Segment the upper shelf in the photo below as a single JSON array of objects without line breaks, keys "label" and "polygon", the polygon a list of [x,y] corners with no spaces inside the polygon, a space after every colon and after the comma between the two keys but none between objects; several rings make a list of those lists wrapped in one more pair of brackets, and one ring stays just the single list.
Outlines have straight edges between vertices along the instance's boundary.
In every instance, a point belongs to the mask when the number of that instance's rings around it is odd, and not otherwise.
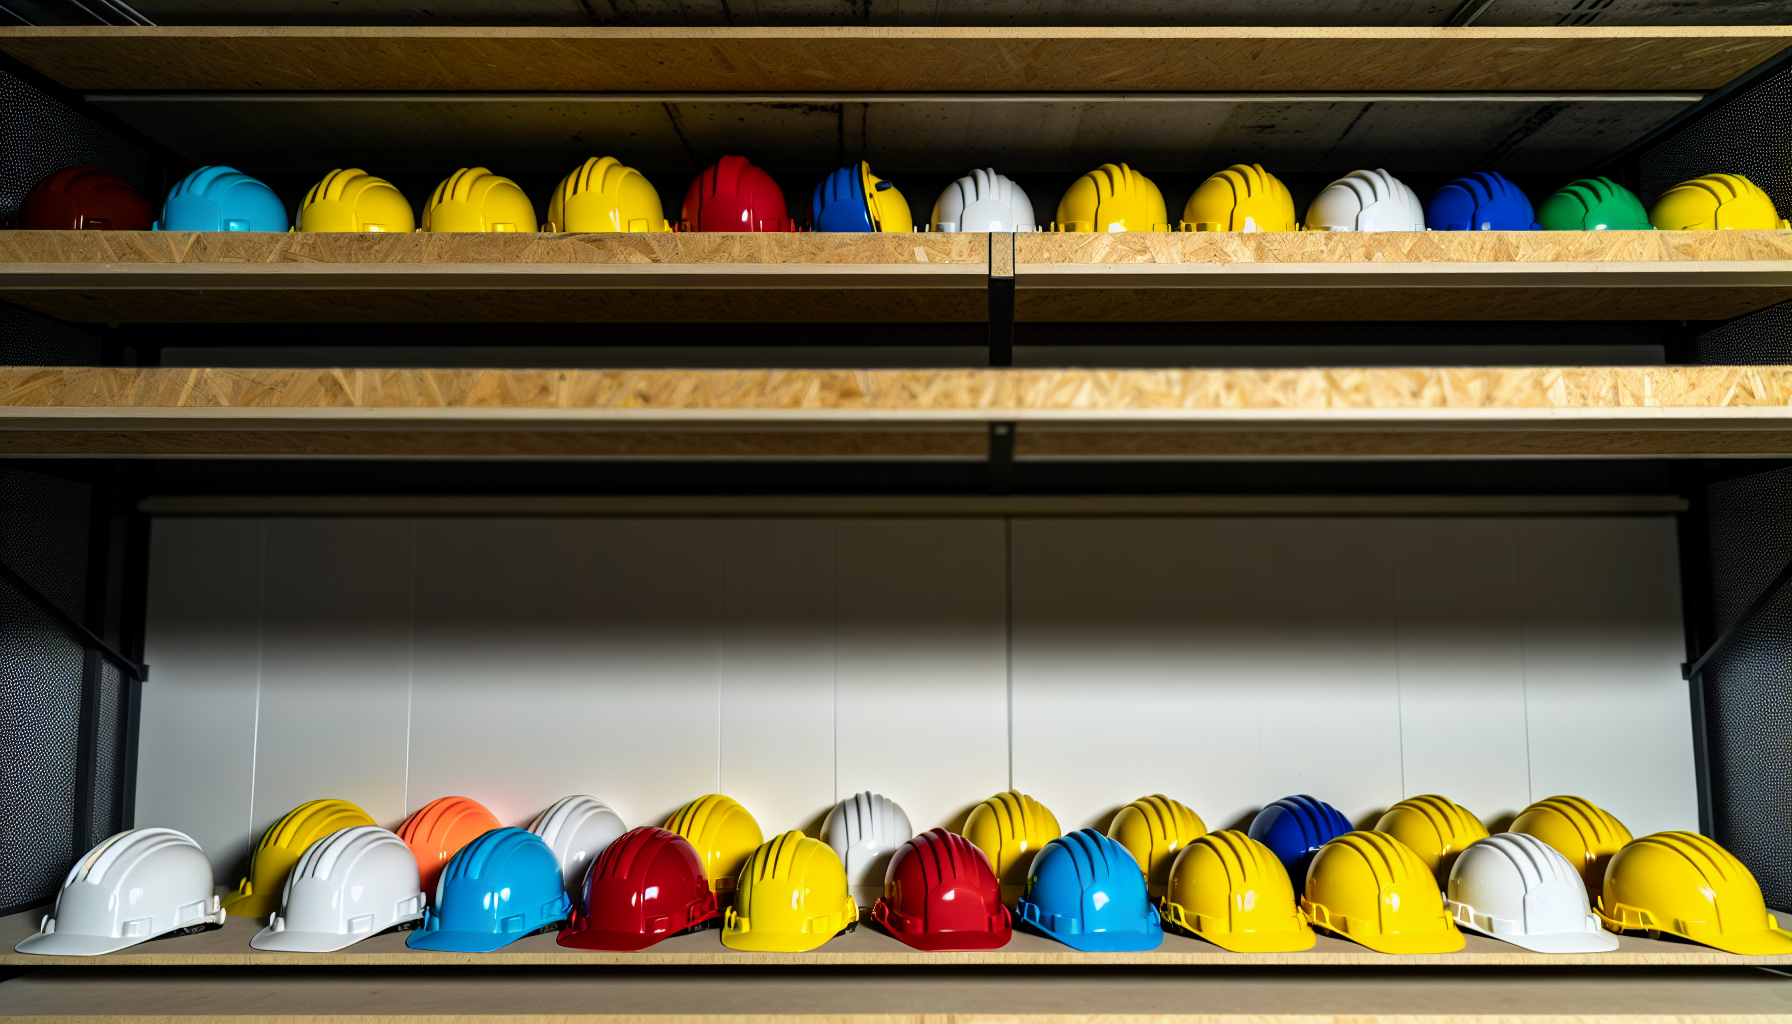
[{"label": "upper shelf", "polygon": [[35,232],[0,232],[0,298],[72,322],[557,322],[972,322],[986,319],[992,245],[996,274],[1016,277],[1018,320],[1031,321],[1723,320],[1792,299],[1792,231],[1566,232],[977,234],[428,234]]},{"label": "upper shelf", "polygon": [[1714,90],[1792,44],[1792,25],[1734,27],[1360,28],[956,28],[908,27],[726,28],[21,27],[0,29],[0,50],[70,88],[83,90],[705,92],[1241,92],[1598,90],[1603,91]]}]

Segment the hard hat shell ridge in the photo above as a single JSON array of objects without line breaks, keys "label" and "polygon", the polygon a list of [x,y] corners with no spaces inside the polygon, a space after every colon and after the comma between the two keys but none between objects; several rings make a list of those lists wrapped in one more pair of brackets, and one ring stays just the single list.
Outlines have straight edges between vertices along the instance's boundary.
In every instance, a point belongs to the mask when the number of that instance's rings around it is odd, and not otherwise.
[{"label": "hard hat shell ridge", "polygon": [[542,232],[669,232],[673,228],[665,217],[659,194],[643,174],[606,155],[601,158],[590,158],[561,179],[551,196],[546,221],[541,226]]},{"label": "hard hat shell ridge", "polygon": [[264,918],[278,909],[289,875],[305,851],[314,843],[342,829],[354,826],[371,826],[376,823],[363,809],[347,801],[338,799],[320,799],[307,802],[290,811],[267,829],[252,853],[248,875],[240,881],[236,891],[222,901],[224,909],[239,917]]},{"label": "hard hat shell ridge", "polygon": [[518,827],[502,827],[486,832],[457,852],[442,873],[421,927],[410,933],[406,944],[412,948],[462,952],[490,952],[567,918],[571,903],[562,885],[559,863],[541,838]]},{"label": "hard hat shell ridge", "polygon": [[457,852],[477,837],[501,826],[495,816],[478,802],[466,797],[450,796],[433,800],[411,815],[400,827],[397,834],[410,848],[418,863],[422,887],[426,893],[433,892],[444,868]]},{"label": "hard hat shell ridge", "polygon": [[1031,862],[1040,849],[1061,834],[1060,826],[1051,811],[1032,797],[1010,790],[990,797],[971,810],[961,833],[986,856],[1001,884],[1003,902],[1011,906],[1025,890]]},{"label": "hard hat shell ridge", "polygon": [[535,232],[538,223],[530,200],[517,183],[484,167],[461,168],[439,183],[426,204],[421,219],[420,230],[428,232]]},{"label": "hard hat shell ridge", "polygon": [[1426,794],[1399,801],[1381,816],[1373,830],[1392,835],[1419,856],[1437,878],[1441,890],[1458,855],[1470,845],[1489,836],[1486,828],[1471,812],[1440,795]]},{"label": "hard hat shell ridge", "polygon": [[309,232],[412,232],[415,228],[415,219],[409,203],[394,185],[359,168],[334,169],[309,190],[300,205],[295,230]]},{"label": "hard hat shell ridge", "polygon": [[423,918],[426,899],[421,889],[416,860],[405,843],[389,830],[369,825],[346,827],[310,845],[291,871],[282,893],[281,908],[249,943],[256,949],[314,952],[337,951],[388,929]]},{"label": "hard hat shell ridge", "polygon": [[1464,948],[1465,941],[1445,906],[1436,879],[1417,854],[1393,837],[1379,832],[1353,831],[1326,843],[1312,861],[1300,907],[1311,924],[1380,952],[1395,954],[1453,952]]},{"label": "hard hat shell ridge", "polygon": [[930,220],[932,231],[959,232],[1034,232],[1039,230],[1030,198],[1018,184],[989,168],[974,170],[946,187],[934,204]]},{"label": "hard hat shell ridge", "polygon": [[930,951],[995,949],[1007,944],[1012,935],[1012,917],[1002,901],[999,884],[986,856],[964,837],[936,828],[909,839],[893,854],[887,870],[884,891],[873,906],[872,918],[900,941],[914,948]]},{"label": "hard hat shell ridge", "polygon": [[153,221],[147,201],[137,189],[121,178],[87,165],[61,168],[40,180],[22,201],[18,227],[28,230],[149,230]]},{"label": "hard hat shell ridge", "polygon": [[739,950],[802,952],[817,948],[858,921],[857,905],[847,890],[845,869],[829,845],[791,830],[756,848],[741,871],[733,905],[724,910],[722,943]]},{"label": "hard hat shell ridge", "polygon": [[867,791],[845,798],[831,810],[823,824],[822,837],[840,858],[846,869],[849,885],[856,901],[868,907],[882,891],[888,863],[895,850],[914,835],[909,819],[901,807],[888,797]]},{"label": "hard hat shell ridge", "polygon": [[686,838],[702,858],[711,890],[720,895],[734,891],[739,874],[753,853],[764,841],[759,825],[750,813],[738,802],[722,794],[709,794],[684,805],[667,820],[663,827]]},{"label": "hard hat shell ridge", "polygon": [[1268,847],[1238,830],[1223,830],[1198,837],[1177,854],[1170,870],[1166,896],[1159,902],[1166,928],[1174,927],[1233,952],[1297,952],[1313,948],[1317,938],[1298,908],[1295,891],[1282,864]]},{"label": "hard hat shell ridge", "polygon": [[1239,232],[1298,231],[1300,226],[1291,194],[1283,183],[1259,164],[1236,164],[1212,175],[1199,186],[1187,201],[1179,227],[1185,231],[1235,231]]},{"label": "hard hat shell ridge", "polygon": [[1602,892],[1606,869],[1612,856],[1634,839],[1629,830],[1611,814],[1580,796],[1551,796],[1527,806],[1513,821],[1510,831],[1533,835],[1563,854],[1583,878],[1590,901],[1596,906]]},{"label": "hard hat shell ridge", "polygon": [[142,828],[117,833],[91,849],[69,869],[51,913],[42,918],[39,931],[16,945],[17,952],[43,955],[90,956],[113,952],[166,934],[222,924],[227,915],[214,892],[211,865],[201,848],[186,834],[167,828]]},{"label": "hard hat shell ridge", "polygon": [[1172,863],[1186,845],[1207,832],[1206,827],[1198,815],[1181,803],[1161,794],[1140,798],[1121,808],[1116,814],[1107,831],[1108,837],[1120,842],[1133,856],[1145,873],[1148,891],[1153,899],[1161,899],[1165,894]]},{"label": "hard hat shell ridge", "polygon": [[839,232],[910,232],[914,231],[912,215],[905,199],[893,184],[871,173],[868,162],[862,161],[855,165],[838,169],[817,185],[812,194],[808,221],[813,230]]},{"label": "hard hat shell ridge", "polygon": [[241,231],[286,232],[290,226],[283,203],[266,184],[228,166],[212,165],[192,171],[169,191],[160,219],[151,227],[166,231]]},{"label": "hard hat shell ridge", "polygon": [[1016,902],[1015,917],[1040,932],[1078,950],[1112,952],[1152,950],[1161,945],[1163,936],[1160,914],[1149,899],[1139,865],[1122,845],[1089,827],[1052,840],[1032,862],[1025,895]]},{"label": "hard hat shell ridge", "polygon": [[697,852],[684,837],[661,828],[643,825],[626,833],[608,845],[598,857],[577,892],[567,926],[556,939],[560,945],[577,948],[629,951],[644,949],[672,935],[702,927],[718,920],[722,916]]},{"label": "hard hat shell ridge", "polygon": [[1758,882],[1741,861],[1713,840],[1696,833],[1669,830],[1633,840],[1612,858],[1606,873],[1598,914],[1607,928],[1617,932],[1637,930],[1666,933],[1727,952],[1746,955],[1792,954],[1792,933],[1780,929],[1775,918],[1767,910]]},{"label": "hard hat shell ridge", "polygon": [[1634,193],[1606,177],[1594,177],[1577,180],[1551,194],[1537,209],[1537,219],[1544,230],[1653,230],[1647,211]]},{"label": "hard hat shell ridge", "polygon": [[1297,893],[1304,887],[1309,865],[1320,848],[1332,839],[1351,831],[1351,823],[1331,805],[1309,795],[1295,795],[1278,800],[1266,806],[1254,816],[1248,830],[1249,837],[1266,845],[1285,866],[1293,888]]},{"label": "hard hat shell ridge", "polygon": [[1436,191],[1425,203],[1425,223],[1430,230],[1484,230],[1506,231],[1539,229],[1529,199],[1518,186],[1496,172],[1476,172],[1453,180]]},{"label": "hard hat shell ridge", "polygon": [[1122,163],[1104,165],[1079,177],[1060,199],[1052,231],[1071,232],[1170,231],[1165,202],[1157,185],[1143,174]]},{"label": "hard hat shell ridge", "polygon": [[1358,169],[1332,183],[1322,190],[1309,206],[1303,227],[1310,231],[1426,231],[1423,205],[1414,191],[1402,181],[1383,169]]},{"label": "hard hat shell ridge", "polygon": [[1763,230],[1788,228],[1788,222],[1779,216],[1772,199],[1750,179],[1740,174],[1712,173],[1681,183],[1666,191],[1649,210],[1649,220],[1655,227],[1665,230]]},{"label": "hard hat shell ridge", "polygon": [[563,882],[569,893],[579,891],[586,873],[599,855],[609,844],[626,831],[626,827],[618,814],[600,799],[586,795],[576,795],[562,798],[535,818],[527,830],[543,838],[562,866]]},{"label": "hard hat shell ridge", "polygon": [[1446,907],[1460,926],[1536,952],[1553,953],[1603,952],[1618,949],[1618,939],[1604,930],[1591,908],[1578,872],[1563,855],[1534,836],[1503,832],[1472,844],[1458,856],[1448,876]]},{"label": "hard hat shell ridge", "polygon": [[727,155],[700,173],[687,189],[681,208],[679,230],[713,232],[795,232],[799,227],[790,216],[782,190],[767,172],[740,156]]}]

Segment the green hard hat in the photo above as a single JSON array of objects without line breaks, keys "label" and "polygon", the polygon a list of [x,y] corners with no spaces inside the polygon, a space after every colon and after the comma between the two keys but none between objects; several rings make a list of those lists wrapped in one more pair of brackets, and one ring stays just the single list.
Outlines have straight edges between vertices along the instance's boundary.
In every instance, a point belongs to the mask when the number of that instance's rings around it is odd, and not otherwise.
[{"label": "green hard hat", "polygon": [[1538,208],[1538,220],[1544,230],[1652,230],[1646,209],[1634,193],[1605,177],[1595,177],[1575,181],[1550,195]]}]

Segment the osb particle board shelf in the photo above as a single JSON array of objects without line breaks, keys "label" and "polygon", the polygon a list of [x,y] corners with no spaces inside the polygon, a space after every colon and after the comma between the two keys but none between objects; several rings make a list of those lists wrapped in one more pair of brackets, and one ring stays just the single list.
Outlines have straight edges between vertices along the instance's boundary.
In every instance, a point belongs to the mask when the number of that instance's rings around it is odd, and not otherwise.
[{"label": "osb particle board shelf", "polygon": [[1016,274],[1018,319],[1025,321],[1133,321],[1550,319],[1727,320],[1792,298],[1792,231],[983,234],[371,234],[0,231],[0,299],[78,322],[657,322],[661,321],[962,322],[984,320],[992,243],[997,274]]},{"label": "osb particle board shelf", "polygon": [[1520,966],[1541,967],[1611,966],[1640,967],[1774,966],[1792,964],[1792,956],[1739,956],[1692,944],[1623,936],[1619,951],[1596,954],[1539,954],[1483,936],[1467,935],[1467,947],[1458,953],[1398,956],[1378,953],[1344,939],[1321,934],[1314,949],[1300,953],[1237,954],[1187,936],[1167,935],[1159,950],[1141,953],[1083,953],[1036,934],[1018,930],[1004,949],[980,952],[929,953],[911,949],[868,923],[807,953],[756,953],[727,949],[715,930],[673,937],[643,951],[626,953],[569,949],[558,945],[553,934],[529,936],[493,953],[444,953],[409,949],[402,933],[381,934],[334,953],[276,953],[253,950],[248,943],[264,922],[230,918],[221,929],[158,940],[99,957],[50,957],[9,952],[16,943],[35,930],[38,914],[19,914],[0,919],[0,965],[83,967],[208,966],[212,967],[522,965],[709,966],[811,965],[818,966],[923,966],[946,965],[1025,966],[1158,965],[1219,966],[1244,965],[1422,967]]},{"label": "osb particle board shelf", "polygon": [[1252,370],[359,370],[108,368],[0,368],[0,452],[17,455],[259,455],[984,458],[991,424],[1017,423],[1013,452],[1017,458],[1560,455],[1647,456],[1739,456],[1792,454],[1792,367],[1655,367],[1601,368],[1467,368]]},{"label": "osb particle board shelf", "polygon": [[1717,88],[1792,44],[1788,26],[1704,27],[1370,28],[966,28],[836,27],[814,28],[406,28],[254,27],[20,27],[0,29],[0,50],[75,90],[153,90],[758,92],[859,91],[1246,91],[1707,90]]}]

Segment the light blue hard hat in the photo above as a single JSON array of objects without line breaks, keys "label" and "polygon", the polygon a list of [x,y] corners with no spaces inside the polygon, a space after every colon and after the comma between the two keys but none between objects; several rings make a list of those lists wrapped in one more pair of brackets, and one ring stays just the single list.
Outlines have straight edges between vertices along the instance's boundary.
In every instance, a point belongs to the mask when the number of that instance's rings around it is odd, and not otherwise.
[{"label": "light blue hard hat", "polygon": [[1026,894],[1017,901],[1016,915],[1026,924],[1077,950],[1113,952],[1151,950],[1161,945],[1163,934],[1159,913],[1148,897],[1143,873],[1131,853],[1118,842],[1087,827],[1050,841],[1036,856],[1030,867]]},{"label": "light blue hard hat", "polygon": [[443,871],[421,927],[410,934],[406,944],[412,948],[464,952],[490,952],[566,918],[572,905],[563,885],[561,868],[553,852],[540,837],[514,826],[487,831],[456,853]]},{"label": "light blue hard hat", "polygon": [[180,231],[245,231],[286,232],[291,226],[283,203],[267,185],[228,166],[215,165],[202,167],[183,178],[169,193],[160,219],[153,227],[157,230]]}]

